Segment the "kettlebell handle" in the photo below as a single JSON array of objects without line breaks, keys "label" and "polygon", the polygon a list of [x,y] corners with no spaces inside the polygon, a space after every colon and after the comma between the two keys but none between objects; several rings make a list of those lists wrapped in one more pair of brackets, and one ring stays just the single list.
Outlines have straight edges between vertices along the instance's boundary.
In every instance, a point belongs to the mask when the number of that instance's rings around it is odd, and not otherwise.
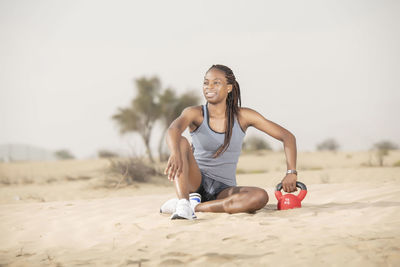
[{"label": "kettlebell handle", "polygon": [[[301,182],[296,181],[298,182],[296,182],[296,187],[300,188],[302,190],[307,190],[307,188],[305,184]],[[283,187],[282,184],[283,183],[279,183],[276,187],[276,191],[281,191]]]}]

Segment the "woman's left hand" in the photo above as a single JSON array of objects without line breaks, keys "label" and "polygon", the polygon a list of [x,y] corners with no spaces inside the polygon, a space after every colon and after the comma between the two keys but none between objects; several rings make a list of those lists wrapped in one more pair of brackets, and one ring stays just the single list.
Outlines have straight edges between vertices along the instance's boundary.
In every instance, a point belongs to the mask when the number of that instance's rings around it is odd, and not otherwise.
[{"label": "woman's left hand", "polygon": [[284,191],[288,193],[294,192],[297,191],[296,183],[297,179],[297,175],[295,174],[288,174],[283,178],[282,182],[282,186]]}]

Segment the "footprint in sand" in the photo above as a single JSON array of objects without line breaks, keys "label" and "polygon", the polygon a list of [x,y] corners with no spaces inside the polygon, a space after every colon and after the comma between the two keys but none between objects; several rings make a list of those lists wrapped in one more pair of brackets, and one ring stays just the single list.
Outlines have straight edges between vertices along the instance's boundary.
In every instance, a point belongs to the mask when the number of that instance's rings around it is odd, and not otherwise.
[{"label": "footprint in sand", "polygon": [[236,238],[234,237],[226,237],[221,240],[224,241],[230,240]]},{"label": "footprint in sand", "polygon": [[177,252],[173,251],[171,252],[169,252],[161,255],[161,257],[181,257],[190,256],[189,254],[181,252]]},{"label": "footprint in sand", "polygon": [[167,259],[163,261],[160,264],[160,266],[178,265],[184,265],[184,262],[181,261],[176,259]]},{"label": "footprint in sand", "polygon": [[137,249],[137,251],[144,252],[148,252],[148,246],[147,245],[142,247],[141,247]]},{"label": "footprint in sand", "polygon": [[279,238],[278,236],[270,235],[265,236],[268,238],[264,239],[261,241],[259,242],[262,243],[268,241],[280,239]]},{"label": "footprint in sand", "polygon": [[196,236],[198,234],[203,234],[197,231],[190,231],[190,235],[189,232],[181,232],[169,233],[165,235],[165,238],[168,239],[181,240],[181,239],[189,241],[190,239],[191,241],[191,236]]},{"label": "footprint in sand", "polygon": [[140,266],[141,266],[141,262],[142,263],[149,261],[149,259],[146,259],[132,260],[129,259],[124,262],[126,263],[120,266],[124,266],[134,264]]},{"label": "footprint in sand", "polygon": [[144,230],[144,228],[143,228],[136,223],[133,223],[132,226],[133,226],[137,229],[135,230]]},{"label": "footprint in sand", "polygon": [[221,239],[223,240],[221,241],[225,241],[232,240],[241,241],[246,240],[241,237],[237,236],[229,236]]},{"label": "footprint in sand", "polygon": [[166,237],[168,239],[173,239],[180,235],[182,233],[169,233],[171,234],[167,234]]},{"label": "footprint in sand", "polygon": [[258,258],[264,255],[266,253],[258,255],[238,254],[227,254],[211,253],[207,253],[201,256],[206,257],[208,263],[210,261],[216,263],[221,263],[232,262],[232,260],[245,259],[253,259]]},{"label": "footprint in sand", "polygon": [[209,260],[221,263],[221,262],[225,262],[230,261],[236,258],[238,256],[234,255],[227,254],[209,253],[207,253],[202,256],[206,257]]}]

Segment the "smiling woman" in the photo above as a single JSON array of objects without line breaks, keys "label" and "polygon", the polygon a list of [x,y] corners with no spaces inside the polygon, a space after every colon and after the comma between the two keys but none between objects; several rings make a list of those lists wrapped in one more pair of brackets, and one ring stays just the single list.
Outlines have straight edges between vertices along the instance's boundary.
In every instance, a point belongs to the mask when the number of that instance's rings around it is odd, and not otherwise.
[{"label": "smiling woman", "polygon": [[[206,73],[203,85],[203,93],[206,100],[206,105],[187,107],[178,118],[173,121],[168,129],[167,142],[171,152],[165,172],[169,179],[174,182],[178,198],[169,200],[162,206],[160,211],[166,213],[173,213],[170,219],[192,219],[196,218],[195,212],[225,212],[229,213],[248,212],[254,212],[264,207],[268,201],[268,194],[263,188],[236,185],[236,168],[246,130],[251,126],[283,142],[286,155],[288,171],[282,181],[284,191],[291,192],[296,190],[297,173],[295,172],[296,166],[296,143],[294,135],[279,125],[268,120],[252,109],[241,107],[240,87],[231,69],[223,65],[212,65]],[[192,138],[192,146],[182,134],[188,127]]]},{"label": "smiling woman", "polygon": [[223,152],[227,149],[232,136],[232,132],[234,117],[238,116],[238,112],[241,105],[240,88],[232,71],[228,69],[224,72],[224,66],[220,65],[213,65],[206,74],[203,85],[203,91],[208,102],[212,105],[218,105],[218,103],[224,103],[224,99],[226,104],[225,112],[216,117],[216,121],[219,121],[221,126],[224,126],[222,132],[225,132],[224,144],[216,151],[214,157],[218,157]]}]

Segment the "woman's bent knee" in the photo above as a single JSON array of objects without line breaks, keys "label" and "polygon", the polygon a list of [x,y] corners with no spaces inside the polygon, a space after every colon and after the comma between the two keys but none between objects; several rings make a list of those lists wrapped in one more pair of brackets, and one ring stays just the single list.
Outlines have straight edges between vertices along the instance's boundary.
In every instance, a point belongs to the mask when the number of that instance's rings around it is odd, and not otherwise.
[{"label": "woman's bent knee", "polygon": [[260,189],[255,192],[253,192],[250,202],[249,212],[256,212],[254,211],[264,208],[267,203],[269,199],[268,194],[264,189]]},{"label": "woman's bent knee", "polygon": [[263,208],[267,203],[269,199],[267,192],[263,189],[259,188],[261,189],[253,190],[250,192],[243,192],[239,194],[235,194],[228,198],[224,199],[223,205],[225,212],[229,213],[246,212],[253,213],[258,210]]}]

